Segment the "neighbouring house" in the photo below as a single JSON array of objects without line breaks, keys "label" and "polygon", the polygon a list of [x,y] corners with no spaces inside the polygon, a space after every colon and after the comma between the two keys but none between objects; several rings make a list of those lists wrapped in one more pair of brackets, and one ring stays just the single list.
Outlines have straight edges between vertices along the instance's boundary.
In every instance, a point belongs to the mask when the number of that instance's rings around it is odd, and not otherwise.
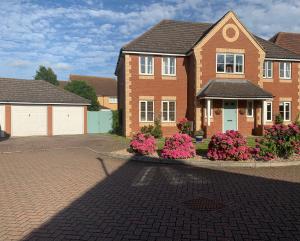
[{"label": "neighbouring house", "polygon": [[177,131],[176,124],[181,118],[186,117],[192,122],[195,130],[204,130],[207,136],[228,130],[238,130],[244,135],[262,135],[263,128],[274,123],[276,115],[281,115],[285,124],[294,121],[300,109],[300,55],[254,35],[243,25],[234,12],[230,11],[215,23],[199,23],[169,20],[162,21],[140,36],[121,48],[115,73],[118,79],[119,111],[121,109],[124,135],[129,136],[139,131],[142,126],[152,124],[156,117],[161,119],[162,129],[165,136],[171,135]]},{"label": "neighbouring house", "polygon": [[87,108],[89,101],[79,96],[64,90],[45,81],[39,80],[26,80],[18,79],[0,78],[0,118],[1,136],[7,135],[14,136],[32,136],[37,135],[44,136],[78,134],[85,134],[87,131]]},{"label": "neighbouring house", "polygon": [[114,110],[117,110],[118,106],[117,89],[117,82],[116,80],[112,78],[102,77],[89,76],[79,75],[70,75],[69,78],[70,81],[77,80],[85,81],[86,83],[94,88],[96,92],[100,106],[103,108]]},{"label": "neighbouring house", "polygon": [[298,54],[300,54],[300,33],[278,32],[280,33],[275,34],[269,41],[270,41],[280,46]]}]

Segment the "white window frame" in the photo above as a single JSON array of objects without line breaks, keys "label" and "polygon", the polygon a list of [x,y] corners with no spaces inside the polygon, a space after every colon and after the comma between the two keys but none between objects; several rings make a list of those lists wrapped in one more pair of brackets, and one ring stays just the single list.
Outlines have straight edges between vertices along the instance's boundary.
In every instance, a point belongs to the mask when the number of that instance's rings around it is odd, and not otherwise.
[{"label": "white window frame", "polygon": [[[286,62],[288,61],[284,62],[282,61],[280,62],[279,63],[279,78],[282,79],[291,79],[292,77],[292,66],[291,62]],[[290,67],[290,72],[289,77],[287,77],[287,63]],[[281,76],[281,73],[280,69],[282,63],[283,65],[283,70],[284,76]]]},{"label": "white window frame", "polygon": [[[140,100],[139,103],[139,122],[145,122],[149,123],[150,122],[154,122],[154,100]],[[153,120],[149,120],[148,117],[148,102],[153,102],[152,108],[153,116]],[[141,103],[143,102],[147,103],[145,105],[145,120],[141,120]]]},{"label": "white window frame", "polygon": [[[269,77],[269,79],[273,77],[273,61],[267,60],[265,62],[264,60],[263,69],[263,78],[268,79]],[[271,73],[270,77],[268,74],[270,72],[267,70],[271,69]]]},{"label": "white window frame", "polygon": [[[291,101],[281,101],[279,104],[279,114],[280,112],[280,106],[282,103],[284,108],[283,115],[283,120],[286,121],[291,121],[292,117],[292,105]],[[286,108],[286,104],[289,104],[289,119],[286,119],[286,114],[287,110]]]},{"label": "white window frame", "polygon": [[[161,121],[164,122],[176,122],[176,100],[165,100],[161,101]],[[175,107],[174,114],[174,120],[170,120],[170,112],[169,108],[170,110],[169,104],[170,106],[170,102],[174,102],[174,109]],[[164,110],[163,109],[163,105],[164,103],[168,103],[167,106],[167,111],[168,115],[167,116],[167,120],[164,120],[163,118],[163,114]]]},{"label": "white window frame", "polygon": [[117,97],[113,96],[110,96],[108,100],[109,104],[117,104],[118,102],[118,101]]},{"label": "white window frame", "polygon": [[[247,100],[246,107],[246,116],[249,117],[254,117],[254,104],[253,100]],[[251,115],[248,115],[248,107],[250,106],[248,106],[251,102]]]},{"label": "white window frame", "polygon": [[[273,103],[271,102],[266,102],[265,117],[267,122],[272,122],[273,120]],[[268,119],[268,105],[271,106],[271,119]]]},{"label": "white window frame", "polygon": [[[150,55],[142,55],[140,56],[139,57],[139,74],[142,75],[154,75],[154,57]],[[148,71],[148,65],[146,63],[148,63],[148,58],[151,58],[152,60],[152,66],[151,73],[146,72]],[[145,58],[145,69],[145,73],[142,73],[141,68],[141,58]]]},{"label": "white window frame", "polygon": [[[245,59],[244,54],[230,53],[216,53],[216,73],[234,74],[244,74],[245,64]],[[233,71],[234,72],[226,72],[226,55],[232,55],[234,56]],[[223,55],[224,57],[224,71],[218,71],[218,55]],[[242,56],[242,72],[236,72],[236,57],[238,56]]]},{"label": "white window frame", "polygon": [[[167,76],[176,76],[176,57],[172,57],[168,56],[166,57],[162,57],[161,62],[162,71],[162,75]],[[174,59],[174,74],[170,74],[171,67],[170,62],[171,62],[171,58]],[[168,73],[165,73],[164,59],[167,59],[168,71]]]}]

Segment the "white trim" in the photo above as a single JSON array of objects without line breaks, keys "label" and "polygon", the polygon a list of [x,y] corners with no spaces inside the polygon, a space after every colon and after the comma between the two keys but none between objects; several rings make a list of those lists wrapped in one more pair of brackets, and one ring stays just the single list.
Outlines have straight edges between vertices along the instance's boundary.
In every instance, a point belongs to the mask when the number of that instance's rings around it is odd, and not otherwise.
[{"label": "white trim", "polygon": [[294,62],[300,62],[300,59],[287,59],[273,58],[265,58],[265,60],[281,61]]},{"label": "white trim", "polygon": [[[142,123],[153,123],[154,121],[154,100],[139,100],[139,122]],[[148,102],[153,102],[152,108],[153,116],[153,120],[151,121],[148,120]],[[147,120],[142,121],[141,118],[141,102],[145,102],[146,103],[145,108],[145,119]]]},{"label": "white trim", "polygon": [[[161,103],[161,116],[162,114],[161,122],[166,123],[175,123],[176,121],[176,100],[162,100]],[[169,108],[169,104],[170,102],[174,102],[174,109],[175,107],[174,114],[174,121],[170,121],[169,114],[170,113]],[[163,104],[164,102],[168,103],[167,108],[168,120],[163,120]]]},{"label": "white trim", "polygon": [[[273,120],[273,102],[269,101],[264,102],[266,103],[265,106],[265,122],[272,122]],[[267,116],[268,111],[267,110],[268,104],[272,105],[271,106],[271,118],[269,121],[267,118],[268,114]]]},{"label": "white trim", "polygon": [[[250,117],[254,117],[254,104],[253,100],[247,100],[246,103],[246,116],[252,118]],[[252,103],[251,113],[253,114],[249,115],[248,114],[248,103]]]},{"label": "white trim", "polygon": [[131,51],[122,51],[122,53],[127,54],[134,54],[149,55],[155,55],[170,56],[188,56],[185,54],[177,54],[167,53],[151,52],[147,52]]},{"label": "white trim", "polygon": [[[139,57],[139,75],[153,76],[154,74],[154,56],[150,55],[142,55],[140,56]],[[145,72],[148,72],[146,71],[148,68],[148,64],[146,64],[148,61],[149,56],[151,59],[152,57],[152,73],[142,73],[141,70],[141,57],[145,57]]]},{"label": "white trim", "polygon": [[85,106],[90,105],[92,104],[82,103],[44,103],[28,102],[1,102],[0,100],[0,104],[9,104],[26,105],[72,105]]},{"label": "white trim", "polygon": [[[161,58],[161,75],[164,76],[176,76],[177,72],[176,74],[176,57],[172,56],[165,56]],[[173,58],[174,58],[174,74],[168,74],[164,73],[164,58],[167,58],[168,59],[168,63],[169,71],[170,73],[170,59]]]},{"label": "white trim", "polygon": [[[238,126],[239,121],[238,116],[239,112],[238,114],[239,107],[239,103],[237,99],[236,102],[236,115],[237,119],[236,126],[236,131],[240,130],[238,129],[239,125]],[[224,112],[225,114],[224,109],[225,109],[224,106],[224,99],[222,102],[222,133],[226,132],[224,130]],[[227,99],[230,100],[236,100],[234,99]]]},{"label": "white trim", "polygon": [[243,97],[239,98],[231,97],[202,97],[198,99],[214,99],[229,100],[270,100],[270,101],[274,99],[272,98],[256,98],[250,97],[252,98]]},{"label": "white trim", "polygon": [[[229,52],[227,53],[221,52],[217,52],[216,55],[216,73],[228,74],[232,74],[241,75],[245,73],[245,55],[242,53],[233,53]],[[233,55],[233,72],[226,72],[226,55]],[[217,70],[218,64],[218,55],[223,55],[224,57],[224,71],[222,72]],[[242,72],[236,72],[236,57],[238,56],[242,56]]]}]

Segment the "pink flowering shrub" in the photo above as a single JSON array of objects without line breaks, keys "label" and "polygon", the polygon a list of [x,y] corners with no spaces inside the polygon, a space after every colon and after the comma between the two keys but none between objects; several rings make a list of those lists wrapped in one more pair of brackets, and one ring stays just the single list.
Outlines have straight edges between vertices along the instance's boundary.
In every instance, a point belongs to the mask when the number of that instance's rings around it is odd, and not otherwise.
[{"label": "pink flowering shrub", "polygon": [[185,134],[177,133],[172,136],[173,137],[166,138],[166,139],[161,155],[163,158],[174,159],[185,159],[190,158],[195,156],[196,154],[195,148],[192,142],[192,138],[189,135]]},{"label": "pink flowering shrub", "polygon": [[276,124],[271,127],[265,129],[265,134],[261,139],[257,139],[256,142],[257,142],[255,150],[253,150],[253,154],[257,159],[268,160],[274,159],[276,157],[289,158],[293,153],[300,154],[300,129],[298,125],[294,124],[285,125],[283,124]]},{"label": "pink flowering shrub", "polygon": [[208,147],[207,157],[212,160],[235,160],[237,161],[242,160],[246,160],[250,158],[251,158],[250,148],[247,145],[246,139],[239,133],[239,132],[231,130],[233,131],[226,131],[226,133],[218,133],[212,136],[211,140]]},{"label": "pink flowering shrub", "polygon": [[134,135],[130,143],[130,149],[134,152],[142,155],[146,155],[153,154],[156,150],[156,141],[154,137],[148,134],[138,133],[135,135]]}]

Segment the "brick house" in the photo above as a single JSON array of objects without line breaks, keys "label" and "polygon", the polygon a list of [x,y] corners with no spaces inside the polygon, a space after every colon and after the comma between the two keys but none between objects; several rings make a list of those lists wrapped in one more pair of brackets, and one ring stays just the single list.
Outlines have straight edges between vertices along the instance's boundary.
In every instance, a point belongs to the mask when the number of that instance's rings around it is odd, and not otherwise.
[{"label": "brick house", "polygon": [[203,129],[208,137],[219,131],[238,130],[244,135],[258,135],[262,134],[263,127],[273,123],[277,114],[282,115],[285,123],[289,123],[295,119],[300,109],[300,55],[254,35],[247,30],[234,13],[230,11],[214,24],[208,23],[197,23],[169,20],[162,21],[140,36],[121,48],[115,74],[118,78],[118,85],[119,109],[122,113],[124,135],[129,136],[138,131],[142,126],[152,124],[156,116],[161,119],[163,132],[165,136],[171,135],[177,131],[176,124],[181,118],[186,117],[193,122],[195,130]]}]

